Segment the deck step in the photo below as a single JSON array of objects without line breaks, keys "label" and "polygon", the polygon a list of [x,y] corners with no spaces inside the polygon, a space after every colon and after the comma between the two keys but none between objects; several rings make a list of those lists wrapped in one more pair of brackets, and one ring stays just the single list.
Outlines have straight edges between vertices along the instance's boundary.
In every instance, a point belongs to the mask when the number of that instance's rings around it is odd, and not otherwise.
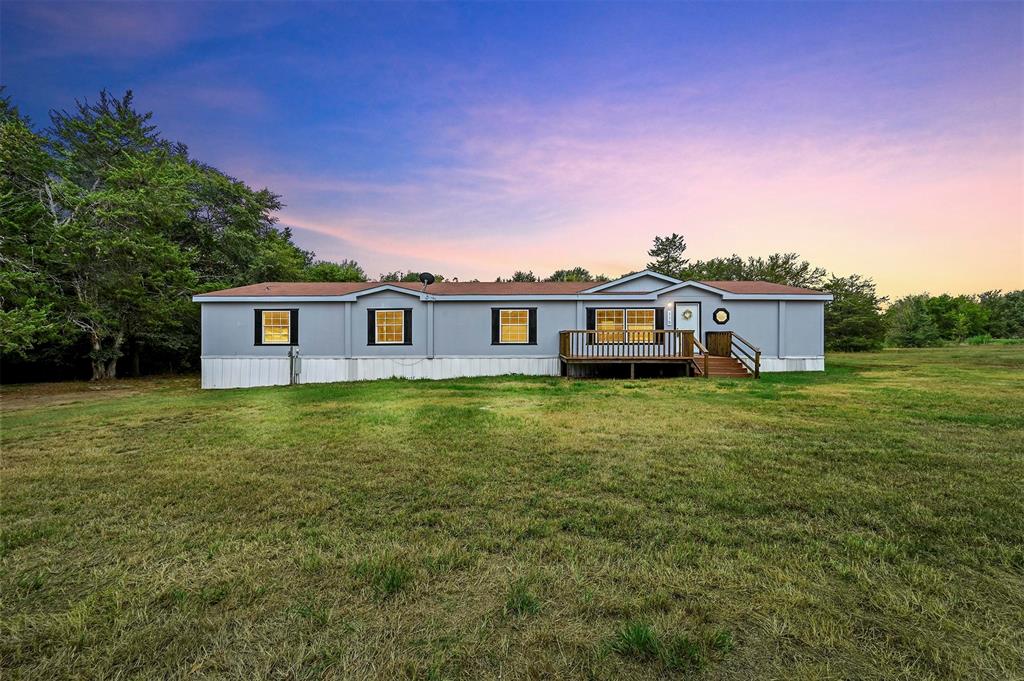
[{"label": "deck step", "polygon": [[[722,378],[751,378],[752,375],[743,363],[734,357],[714,356],[707,357],[707,372],[709,378],[721,377]],[[696,369],[697,375],[703,375],[704,359],[695,359],[693,363]]]}]

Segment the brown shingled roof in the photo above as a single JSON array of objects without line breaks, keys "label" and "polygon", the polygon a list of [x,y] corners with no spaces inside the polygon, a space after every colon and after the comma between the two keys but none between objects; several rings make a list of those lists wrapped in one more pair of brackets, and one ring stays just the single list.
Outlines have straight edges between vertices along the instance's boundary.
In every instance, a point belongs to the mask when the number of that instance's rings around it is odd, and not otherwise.
[{"label": "brown shingled roof", "polygon": [[[245,296],[249,297],[270,296],[342,296],[384,285],[390,285],[418,292],[424,290],[422,284],[418,282],[266,282],[257,284],[204,293],[203,296],[222,297]],[[432,295],[572,295],[594,286],[595,282],[439,282],[426,287],[425,291]],[[809,295],[822,293],[814,290],[758,281],[704,281],[700,283],[728,292],[740,294],[802,294]],[[594,294],[612,296],[639,292],[601,291]]]},{"label": "brown shingled roof", "polygon": [[[218,297],[251,296],[341,296],[385,285],[390,285],[418,292],[424,290],[423,284],[416,282],[267,282],[211,292],[201,295]],[[426,287],[425,291],[432,295],[541,295],[574,294],[593,286],[592,282],[440,282]]]},{"label": "brown shingled roof", "polygon": [[710,280],[712,281],[701,281],[700,283],[732,293],[741,294],[779,294],[794,295],[803,294],[807,295],[822,294],[822,291],[761,281]]},{"label": "brown shingled roof", "polygon": [[264,282],[262,283],[220,290],[202,294],[206,296],[222,296],[226,297],[241,296],[336,296],[350,294],[371,287],[372,284],[361,282],[330,282],[326,283],[312,282]]}]

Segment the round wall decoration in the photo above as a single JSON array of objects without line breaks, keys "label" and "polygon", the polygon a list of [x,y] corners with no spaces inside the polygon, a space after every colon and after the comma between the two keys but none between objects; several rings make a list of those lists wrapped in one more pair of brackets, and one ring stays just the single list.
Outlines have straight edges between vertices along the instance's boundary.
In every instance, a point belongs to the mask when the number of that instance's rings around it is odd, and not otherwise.
[{"label": "round wall decoration", "polygon": [[728,311],[724,308],[717,308],[713,313],[713,320],[718,324],[726,324],[729,320],[730,316]]},{"label": "round wall decoration", "polygon": [[684,320],[689,320],[692,318],[693,314],[692,310],[688,309],[687,309],[683,311],[682,316]]}]

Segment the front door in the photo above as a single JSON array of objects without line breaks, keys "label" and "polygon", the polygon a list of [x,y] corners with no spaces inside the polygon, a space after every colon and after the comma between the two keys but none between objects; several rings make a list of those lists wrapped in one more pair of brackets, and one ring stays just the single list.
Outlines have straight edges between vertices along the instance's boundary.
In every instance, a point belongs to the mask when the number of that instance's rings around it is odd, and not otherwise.
[{"label": "front door", "polygon": [[694,336],[699,342],[701,339],[700,303],[687,303],[677,302],[675,305],[675,328],[678,330],[690,330],[694,332]]}]

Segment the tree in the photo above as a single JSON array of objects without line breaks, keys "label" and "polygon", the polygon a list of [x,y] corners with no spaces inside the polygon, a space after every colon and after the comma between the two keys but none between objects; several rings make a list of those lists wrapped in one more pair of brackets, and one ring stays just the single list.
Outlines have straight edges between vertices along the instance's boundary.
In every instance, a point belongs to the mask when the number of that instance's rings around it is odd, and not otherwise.
[{"label": "tree", "polygon": [[185,218],[187,164],[174,161],[161,151],[122,158],[101,171],[102,176],[86,187],[65,179],[52,183],[54,234],[60,260],[50,267],[63,292],[62,307],[67,319],[89,337],[93,379],[116,377],[116,363],[129,336],[140,338],[173,335],[187,315],[187,295],[196,283],[195,273],[189,268],[189,257],[162,234],[162,227]]},{"label": "tree", "polygon": [[346,259],[338,263],[323,261],[318,261],[306,269],[304,276],[305,281],[324,282],[365,282],[367,279],[364,271],[355,261]]},{"label": "tree", "polygon": [[653,246],[647,253],[653,260],[647,264],[647,269],[673,277],[683,279],[690,261],[682,256],[687,248],[684,236],[673,233],[668,237],[655,236]]},{"label": "tree", "polygon": [[881,307],[887,299],[877,295],[874,281],[855,275],[840,277],[833,275],[824,285],[824,290],[833,294],[835,300],[825,305],[824,321],[826,345],[826,350],[851,351],[868,351],[881,349],[885,338],[886,328],[881,312]]},{"label": "tree", "polygon": [[509,281],[516,282],[535,282],[539,281],[538,277],[531,271],[516,270]]},{"label": "tree", "polygon": [[987,327],[988,317],[988,311],[972,296],[963,295],[954,297],[947,294],[929,298],[926,302],[926,306],[935,323],[941,338],[947,340],[962,341],[968,337],[984,333]]},{"label": "tree", "polygon": [[897,301],[886,311],[885,316],[888,328],[887,335],[888,342],[897,347],[926,347],[936,345],[940,342],[939,332],[929,311],[927,303],[929,296],[925,294],[920,294],[905,297]]},{"label": "tree", "polygon": [[815,267],[795,253],[774,253],[765,258],[759,257],[748,257],[745,261],[741,256],[734,254],[727,257],[692,262],[678,278],[700,280],[749,280],[764,281],[812,289],[821,289],[828,274],[824,268]]},{"label": "tree", "polygon": [[1024,290],[1013,291],[1004,294],[1000,291],[996,290],[983,293],[979,296],[979,305],[986,311],[987,321],[985,332],[996,338],[1017,338],[1024,337]]},{"label": "tree", "polygon": [[30,351],[42,344],[59,341],[65,329],[63,321],[56,312],[57,290],[47,275],[40,259],[46,248],[50,223],[46,208],[42,201],[43,189],[54,166],[45,149],[46,140],[32,131],[28,119],[22,117],[7,97],[0,97],[0,354],[28,359]]},{"label": "tree", "polygon": [[177,243],[194,254],[193,267],[200,281],[200,290],[212,290],[263,281],[298,281],[305,278],[305,271],[312,263],[312,254],[296,247],[292,242],[290,229],[278,229],[273,213],[282,208],[280,198],[267,189],[255,190],[209,166],[192,161],[195,172],[190,186],[188,218],[176,226],[171,237]]},{"label": "tree", "polygon": [[199,357],[200,309],[189,300],[194,293],[264,281],[347,280],[366,278],[356,262],[314,263],[313,254],[294,245],[290,229],[278,225],[274,213],[281,208],[281,198],[268,189],[256,189],[188,156],[187,146],[161,138],[150,113],[136,111],[130,91],[118,98],[102,91],[96,103],[79,102],[69,111],[53,111],[50,129],[37,133],[6,97],[0,96],[0,346],[7,376],[11,367],[75,365],[82,359],[81,348],[87,344],[93,378],[115,377],[121,357],[130,358],[137,373],[141,356],[160,368],[188,367]]},{"label": "tree", "polygon": [[556,270],[555,272],[545,279],[545,281],[552,282],[588,282],[595,281],[595,277],[591,275],[589,271],[582,267],[577,266],[571,269]]},{"label": "tree", "polygon": [[[423,273],[411,271],[406,272],[400,270],[381,274],[380,273],[378,281],[385,282],[403,282],[410,283],[420,281],[420,275]],[[435,282],[442,282],[446,280],[445,275],[435,274]]]},{"label": "tree", "polygon": [[656,236],[648,255],[654,259],[647,264],[648,269],[683,280],[756,280],[814,289],[821,289],[829,273],[823,268],[815,267],[795,253],[776,253],[765,257],[749,257],[745,259],[737,254],[725,257],[718,257],[703,261],[690,261],[684,257],[687,246],[683,235],[674,233],[666,237]]}]

